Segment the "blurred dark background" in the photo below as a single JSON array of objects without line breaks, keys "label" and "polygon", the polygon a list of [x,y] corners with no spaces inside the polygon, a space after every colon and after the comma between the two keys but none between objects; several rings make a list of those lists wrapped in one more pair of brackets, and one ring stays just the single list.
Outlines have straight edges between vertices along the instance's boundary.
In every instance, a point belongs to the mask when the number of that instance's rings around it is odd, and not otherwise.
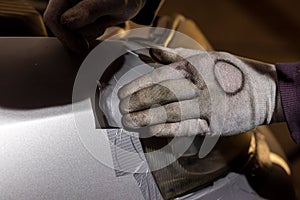
[{"label": "blurred dark background", "polygon": [[269,62],[291,62],[300,60],[300,17],[299,13],[300,5],[300,0],[233,0],[229,1],[223,0],[212,0],[208,1],[190,0],[167,0],[160,13],[179,12],[195,20],[215,49],[228,51],[232,53]]}]

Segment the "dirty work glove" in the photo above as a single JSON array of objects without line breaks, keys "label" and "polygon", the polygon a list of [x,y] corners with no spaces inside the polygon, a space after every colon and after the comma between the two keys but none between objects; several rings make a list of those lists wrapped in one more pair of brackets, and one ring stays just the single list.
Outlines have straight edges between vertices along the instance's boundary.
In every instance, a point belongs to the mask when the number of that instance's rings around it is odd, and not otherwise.
[{"label": "dirty work glove", "polygon": [[199,134],[204,135],[214,135],[210,126],[210,120],[212,115],[218,115],[219,107],[211,107],[211,101],[209,91],[203,78],[207,74],[199,74],[201,68],[212,67],[215,84],[219,87],[221,92],[226,98],[226,117],[222,131],[222,135],[231,135],[247,131],[254,128],[259,125],[266,124],[283,120],[279,97],[277,90],[276,70],[274,65],[237,57],[228,53],[218,52],[210,52],[177,48],[179,49],[151,49],[152,58],[166,65],[155,69],[148,74],[142,76],[126,85],[120,89],[118,94],[120,99],[120,110],[123,115],[122,122],[125,129],[138,131],[142,130],[148,134],[159,136],[186,136]]},{"label": "dirty work glove", "polygon": [[44,15],[44,20],[47,25],[52,31],[67,47],[76,52],[87,50],[89,48],[89,44],[104,33],[105,29],[111,26],[120,24],[134,17],[142,9],[146,2],[146,0],[50,0]]}]

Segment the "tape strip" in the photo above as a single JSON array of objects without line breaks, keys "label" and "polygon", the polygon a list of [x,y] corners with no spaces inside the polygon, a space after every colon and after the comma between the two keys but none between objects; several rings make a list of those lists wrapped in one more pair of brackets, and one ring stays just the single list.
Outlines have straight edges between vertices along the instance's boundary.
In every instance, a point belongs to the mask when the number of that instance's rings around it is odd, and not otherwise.
[{"label": "tape strip", "polygon": [[[145,199],[146,200],[157,199],[159,200],[163,198],[155,181],[149,169],[143,150],[141,143],[136,133],[128,132],[122,129],[108,129],[106,130],[110,144],[112,155],[115,172],[117,177],[121,177],[127,175],[133,175],[133,176],[137,182],[140,189]],[[138,173],[139,171],[143,171],[147,173]],[[133,153],[127,153],[131,151]],[[148,168],[146,169],[140,169],[142,168]]]}]

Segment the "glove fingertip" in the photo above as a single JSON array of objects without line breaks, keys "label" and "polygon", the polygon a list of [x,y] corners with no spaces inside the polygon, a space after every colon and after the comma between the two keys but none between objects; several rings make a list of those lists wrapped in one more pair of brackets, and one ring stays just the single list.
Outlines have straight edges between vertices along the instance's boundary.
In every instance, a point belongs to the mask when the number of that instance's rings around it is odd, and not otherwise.
[{"label": "glove fingertip", "polygon": [[176,53],[161,49],[157,48],[150,48],[149,51],[150,56],[156,61],[159,63],[167,65],[172,63],[177,62],[181,60],[181,57],[176,54]]},{"label": "glove fingertip", "polygon": [[60,19],[61,24],[67,24],[71,23],[76,20],[76,14],[75,16],[72,12],[68,11],[65,11],[67,12],[63,13]]},{"label": "glove fingertip", "polygon": [[87,14],[85,14],[81,12],[75,12],[71,9],[72,10],[67,11],[62,15],[60,19],[60,23],[63,25],[66,25],[68,28],[73,30],[78,29],[85,25],[86,24],[85,20],[86,21],[87,16],[83,16]]},{"label": "glove fingertip", "polygon": [[165,64],[169,64],[172,62],[169,62],[169,59],[165,59],[163,55],[164,54],[163,50],[154,48],[150,48],[149,51],[150,56],[154,59],[152,60],[154,60],[159,63]]}]

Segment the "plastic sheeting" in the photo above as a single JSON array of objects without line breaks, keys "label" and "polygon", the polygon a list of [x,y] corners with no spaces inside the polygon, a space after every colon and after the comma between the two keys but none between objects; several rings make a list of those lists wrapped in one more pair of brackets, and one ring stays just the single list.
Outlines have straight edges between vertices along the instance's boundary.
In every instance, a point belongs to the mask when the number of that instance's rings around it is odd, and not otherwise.
[{"label": "plastic sheeting", "polygon": [[142,61],[132,52],[127,53],[123,57],[112,64],[112,67],[116,67],[114,66],[120,64],[122,65],[112,76],[108,82],[104,83],[100,83],[99,87],[101,92],[100,97],[99,106],[104,113],[107,120],[108,125],[112,127],[122,127],[121,120],[122,116],[119,110],[119,103],[120,101],[117,94],[118,90],[123,86],[133,80],[144,74],[146,74],[153,70],[153,68]]}]

